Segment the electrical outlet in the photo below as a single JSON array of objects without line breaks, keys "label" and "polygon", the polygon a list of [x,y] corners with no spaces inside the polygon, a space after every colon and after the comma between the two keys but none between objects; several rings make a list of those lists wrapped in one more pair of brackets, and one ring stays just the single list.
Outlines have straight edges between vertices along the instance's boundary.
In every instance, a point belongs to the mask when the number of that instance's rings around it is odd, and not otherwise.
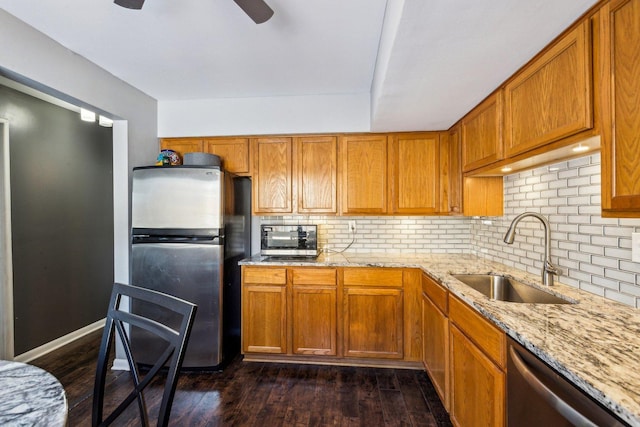
[{"label": "electrical outlet", "polygon": [[635,262],[639,262],[640,264],[640,233],[632,233],[632,261]]},{"label": "electrical outlet", "polygon": [[353,233],[355,233],[357,229],[356,226],[356,221],[354,220],[349,220],[349,231]]}]

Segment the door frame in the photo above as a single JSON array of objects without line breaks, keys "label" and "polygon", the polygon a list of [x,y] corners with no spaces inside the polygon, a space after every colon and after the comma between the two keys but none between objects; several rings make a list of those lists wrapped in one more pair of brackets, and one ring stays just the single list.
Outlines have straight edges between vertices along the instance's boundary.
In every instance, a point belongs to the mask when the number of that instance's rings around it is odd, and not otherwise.
[{"label": "door frame", "polygon": [[9,120],[0,117],[0,151],[1,155],[0,170],[0,311],[0,359],[13,360],[14,356],[13,282],[13,276],[11,222],[10,166],[9,151]]}]

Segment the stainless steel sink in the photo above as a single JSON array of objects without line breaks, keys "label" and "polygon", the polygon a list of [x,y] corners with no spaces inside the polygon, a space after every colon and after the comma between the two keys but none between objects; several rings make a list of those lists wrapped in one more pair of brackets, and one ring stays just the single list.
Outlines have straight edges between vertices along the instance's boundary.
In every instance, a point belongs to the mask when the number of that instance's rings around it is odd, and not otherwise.
[{"label": "stainless steel sink", "polygon": [[465,284],[492,299],[500,301],[523,303],[552,304],[572,304],[573,302],[559,297],[552,294],[522,283],[507,277],[499,275],[479,274],[460,274],[452,276]]}]

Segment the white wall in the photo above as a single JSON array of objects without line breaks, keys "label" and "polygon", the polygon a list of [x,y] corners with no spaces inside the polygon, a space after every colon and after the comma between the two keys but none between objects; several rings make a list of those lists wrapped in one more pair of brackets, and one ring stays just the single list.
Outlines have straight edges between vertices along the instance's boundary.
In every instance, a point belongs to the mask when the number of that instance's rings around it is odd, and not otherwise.
[{"label": "white wall", "polygon": [[370,128],[370,96],[365,94],[269,97],[172,101],[159,101],[158,106],[158,137],[164,137],[239,135],[251,135],[309,133],[368,132]]},{"label": "white wall", "polygon": [[[85,105],[119,120],[127,121],[126,125],[120,124],[114,131],[114,163],[119,162],[118,167],[114,167],[114,173],[123,174],[134,166],[153,163],[158,152],[157,133],[157,101],[129,85],[82,57],[76,54],[4,11],[0,9],[0,40],[4,41],[0,54],[0,67],[38,84],[38,89],[55,96],[61,97],[67,101],[79,101]],[[128,237],[124,242],[121,236],[128,232],[129,222],[129,209],[124,209],[121,202],[115,216],[116,235],[115,250],[115,276],[117,280],[128,280],[129,274],[128,251]],[[114,176],[116,201],[128,200],[130,180]]]}]

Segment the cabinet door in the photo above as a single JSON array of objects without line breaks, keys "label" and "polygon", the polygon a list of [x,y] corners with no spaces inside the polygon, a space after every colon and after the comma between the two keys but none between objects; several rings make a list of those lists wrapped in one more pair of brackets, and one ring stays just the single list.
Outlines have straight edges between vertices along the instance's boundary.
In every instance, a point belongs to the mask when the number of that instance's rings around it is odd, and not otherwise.
[{"label": "cabinet door", "polygon": [[340,142],[341,164],[341,174],[342,178],[341,189],[342,197],[341,212],[347,214],[385,214],[387,210],[388,176],[388,151],[386,135],[371,135],[367,136],[343,136]]},{"label": "cabinet door", "polygon": [[292,157],[293,146],[291,138],[258,138],[253,140],[252,149],[254,157],[253,192],[253,209],[255,214],[293,213]]},{"label": "cabinet door", "polygon": [[358,288],[345,288],[344,295],[344,355],[350,357],[391,358],[403,358],[403,310],[402,289],[387,289],[360,287]]},{"label": "cabinet door", "polygon": [[464,184],[463,197],[464,198],[463,209],[465,216],[502,216],[504,208],[503,197],[504,199],[504,190],[503,177],[463,177]]},{"label": "cabinet door", "polygon": [[323,137],[305,137],[296,139],[297,151],[297,178],[298,182],[297,211],[304,214],[313,213],[337,214],[337,136],[325,136]]},{"label": "cabinet door", "polygon": [[238,175],[250,175],[249,146],[249,138],[225,138],[221,139],[217,138],[215,139],[205,139],[204,144],[205,152],[219,156],[223,161],[223,165],[224,169]]},{"label": "cabinet door", "polygon": [[448,319],[436,306],[425,293],[423,293],[422,304],[423,348],[423,363],[442,402],[446,409],[449,409],[449,339],[449,323]]},{"label": "cabinet door", "polygon": [[169,149],[174,151],[179,154],[182,159],[185,153],[194,152],[204,152],[203,139],[185,138],[166,138],[160,140],[160,149],[162,150]]},{"label": "cabinet door", "polygon": [[561,39],[545,53],[519,73],[505,87],[505,156],[510,157],[593,127],[592,112],[592,97],[591,84],[592,80],[590,22],[586,20],[582,24]]},{"label": "cabinet door", "polygon": [[451,356],[451,397],[450,410],[451,420],[454,425],[468,427],[505,426],[505,375],[498,367],[461,332],[452,324],[450,330]]},{"label": "cabinet door", "polygon": [[448,132],[448,138],[442,138],[440,143],[441,151],[440,155],[441,161],[441,170],[447,172],[447,178],[441,182],[441,188],[442,212],[460,216],[463,212],[463,200],[461,150],[460,126],[457,125]]},{"label": "cabinet door", "polygon": [[391,189],[392,213],[407,214],[432,214],[439,211],[439,179],[440,175],[439,150],[439,133],[421,133],[419,134],[396,134],[391,137],[390,146],[390,162],[392,170],[392,184]]},{"label": "cabinet door", "polygon": [[242,347],[244,353],[275,353],[284,354],[288,351],[286,344],[287,340],[286,327],[287,322],[286,313],[286,286],[259,285],[245,284],[242,290]]},{"label": "cabinet door", "polygon": [[292,296],[291,321],[293,348],[293,354],[326,355],[337,355],[337,273],[335,268],[296,268],[291,270]]},{"label": "cabinet door", "polygon": [[292,292],[292,321],[293,343],[293,353],[298,354],[323,355],[337,355],[337,314],[336,287],[306,286],[294,286]]},{"label": "cabinet door", "polygon": [[603,122],[602,149],[602,202],[603,216],[632,217],[640,217],[640,140],[640,110],[638,106],[638,95],[640,91],[640,32],[637,27],[640,20],[640,0],[616,0],[606,4],[601,10],[601,46],[604,84],[602,88]]},{"label": "cabinet door", "polygon": [[463,151],[462,155],[463,161],[463,171],[466,172],[492,163],[503,158],[502,128],[502,91],[497,91],[480,104],[466,116],[462,120],[461,130]]}]

